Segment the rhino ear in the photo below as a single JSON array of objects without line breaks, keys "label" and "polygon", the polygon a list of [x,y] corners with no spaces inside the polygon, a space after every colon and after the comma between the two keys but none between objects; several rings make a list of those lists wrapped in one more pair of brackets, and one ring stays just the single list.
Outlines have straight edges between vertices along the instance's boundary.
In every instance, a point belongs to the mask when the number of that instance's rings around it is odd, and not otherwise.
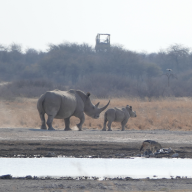
[{"label": "rhino ear", "polygon": [[87,95],[88,98],[90,95],[89,91],[86,95]]},{"label": "rhino ear", "polygon": [[99,101],[95,106],[98,107],[100,103]]},{"label": "rhino ear", "polygon": [[131,111],[132,110],[132,106],[130,106]]}]

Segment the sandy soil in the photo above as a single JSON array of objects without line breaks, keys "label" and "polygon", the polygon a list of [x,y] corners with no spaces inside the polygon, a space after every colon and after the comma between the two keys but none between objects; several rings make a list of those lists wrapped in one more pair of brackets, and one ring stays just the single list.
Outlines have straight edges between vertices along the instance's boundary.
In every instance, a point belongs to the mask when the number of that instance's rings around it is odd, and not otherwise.
[{"label": "sandy soil", "polygon": [[[104,132],[97,130],[93,130],[85,129],[81,132],[77,131],[71,131],[67,132],[59,130],[53,131],[49,131],[37,129],[17,128],[0,128],[0,157],[33,157],[35,156],[40,157],[52,155],[55,156],[63,156],[86,157],[90,156],[96,158],[128,158],[136,156],[140,153],[139,149],[143,141],[149,139],[157,141],[165,148],[171,147],[177,154],[178,152],[180,158],[192,158],[192,132],[158,130],[142,131],[137,131],[131,130],[122,132],[120,131]],[[32,179],[23,178],[19,179],[0,179],[0,191],[155,191],[176,191],[174,190],[186,191],[192,189],[192,179],[173,179],[151,180],[148,179],[136,180],[129,179],[125,180],[97,181],[98,180],[68,180],[64,179],[58,180],[48,179],[44,180],[40,179]],[[157,158],[166,157],[170,158],[173,153],[168,154],[161,154],[157,155]]]}]

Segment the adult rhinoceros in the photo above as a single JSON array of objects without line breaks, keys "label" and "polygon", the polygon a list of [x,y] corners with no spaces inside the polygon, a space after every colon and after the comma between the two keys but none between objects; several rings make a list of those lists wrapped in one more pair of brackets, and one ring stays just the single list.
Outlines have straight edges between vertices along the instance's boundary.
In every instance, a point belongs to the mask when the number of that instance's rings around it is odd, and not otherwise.
[{"label": "adult rhinoceros", "polygon": [[101,108],[98,108],[99,104],[93,105],[89,97],[90,93],[85,94],[85,93],[79,90],[71,90],[67,91],[53,90],[54,91],[49,91],[42,95],[40,97],[37,103],[37,107],[42,122],[41,129],[47,129],[45,122],[45,116],[44,118],[45,112],[48,116],[47,124],[48,126],[48,130],[54,130],[53,126],[52,128],[52,123],[54,118],[59,119],[64,119],[65,123],[65,129],[63,130],[71,130],[70,127],[70,117],[73,116],[80,118],[80,122],[77,126],[81,132],[82,128],[82,124],[84,123],[85,119],[84,113],[89,116],[95,119],[99,118],[100,113],[107,108],[110,102],[110,100],[107,105]]},{"label": "adult rhinoceros", "polygon": [[137,117],[136,112],[132,111],[132,106],[127,105],[126,107],[122,108],[112,108],[107,110],[104,115],[104,125],[102,131],[106,131],[106,124],[108,120],[108,131],[112,131],[111,126],[111,125],[113,121],[116,122],[121,122],[122,127],[122,131],[124,131],[126,123],[128,122],[129,117]]}]

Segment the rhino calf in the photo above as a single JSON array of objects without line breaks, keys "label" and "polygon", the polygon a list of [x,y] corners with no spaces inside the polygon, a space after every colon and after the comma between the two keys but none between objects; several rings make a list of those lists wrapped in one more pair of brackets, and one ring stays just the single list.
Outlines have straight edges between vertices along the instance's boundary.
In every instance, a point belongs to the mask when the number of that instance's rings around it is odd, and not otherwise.
[{"label": "rhino calf", "polygon": [[124,131],[126,123],[128,122],[129,117],[137,117],[136,112],[132,111],[132,106],[127,105],[126,107],[122,108],[111,108],[106,111],[104,115],[104,123],[102,131],[106,131],[106,124],[108,120],[108,131],[112,131],[111,126],[111,125],[113,121],[116,122],[121,122],[122,127],[122,131]]},{"label": "rhino calf", "polygon": [[91,103],[90,97],[90,93],[85,94],[85,93],[79,90],[73,90],[65,91],[55,90],[53,91],[49,91],[42,95],[40,97],[37,103],[37,107],[40,117],[42,123],[41,128],[42,129],[47,129],[45,121],[45,112],[48,116],[47,124],[49,130],[55,130],[52,126],[53,119],[64,119],[65,123],[65,129],[66,131],[71,130],[70,125],[70,120],[71,116],[74,116],[80,119],[80,123],[76,125],[79,129],[80,132],[82,130],[82,126],[85,120],[85,116],[84,113],[89,116],[95,119],[99,118],[100,113],[107,108],[110,102],[109,100],[108,104],[101,108],[98,107],[99,103],[95,105]]}]

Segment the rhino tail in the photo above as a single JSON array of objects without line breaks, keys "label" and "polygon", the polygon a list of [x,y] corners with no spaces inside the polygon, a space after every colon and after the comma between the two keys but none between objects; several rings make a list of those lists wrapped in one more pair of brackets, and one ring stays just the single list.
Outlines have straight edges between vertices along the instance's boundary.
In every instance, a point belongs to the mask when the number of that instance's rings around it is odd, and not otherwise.
[{"label": "rhino tail", "polygon": [[45,97],[46,94],[43,94],[43,96],[42,94],[38,100],[37,104],[37,108],[39,112],[39,114],[44,114],[45,112],[43,106],[44,101]]},{"label": "rhino tail", "polygon": [[105,112],[104,115],[104,123],[108,122],[107,121],[107,112]]}]

